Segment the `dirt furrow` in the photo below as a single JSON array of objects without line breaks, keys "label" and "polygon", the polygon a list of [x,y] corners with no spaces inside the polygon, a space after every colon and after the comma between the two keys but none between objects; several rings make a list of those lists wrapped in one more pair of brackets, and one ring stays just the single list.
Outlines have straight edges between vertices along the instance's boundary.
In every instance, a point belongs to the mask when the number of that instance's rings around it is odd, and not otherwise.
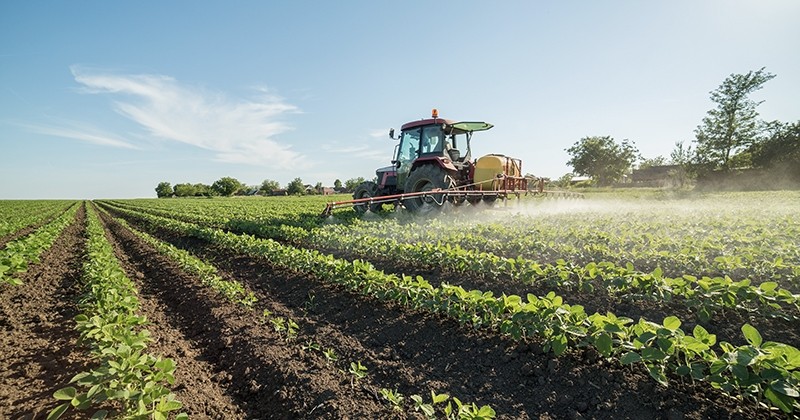
[{"label": "dirt furrow", "polygon": [[309,354],[297,343],[288,343],[253,311],[227,301],[200,284],[199,279],[185,273],[173,262],[158,253],[119,224],[106,220],[115,247],[126,271],[139,283],[143,310],[154,322],[150,330],[156,340],[154,347],[178,362],[176,392],[178,399],[184,403],[188,412],[218,418],[246,417],[251,418],[341,418],[350,416],[361,417],[389,411],[377,403],[375,396],[367,394],[358,386],[351,386],[342,373],[326,364],[321,357]]},{"label": "dirt furrow", "polygon": [[315,329],[313,333],[323,335],[329,330],[362,344],[374,367],[375,374],[385,379],[405,382],[413,377],[417,390],[427,388],[457,396],[461,399],[491,405],[503,418],[578,418],[586,416],[594,418],[768,418],[770,413],[721,395],[704,384],[673,383],[669,388],[661,388],[640,369],[622,368],[614,362],[602,360],[597,353],[590,350],[576,350],[561,358],[554,358],[534,342],[517,344],[492,334],[485,334],[462,327],[453,321],[411,311],[358,296],[308,277],[293,275],[272,268],[268,261],[236,255],[199,240],[184,237],[163,230],[152,233],[177,246],[189,250],[247,283],[250,287],[290,308],[302,308]]},{"label": "dirt furrow", "polygon": [[85,207],[81,205],[75,220],[56,240],[51,248],[42,255],[40,263],[32,266],[19,278],[25,283],[19,286],[0,285],[0,382],[0,418],[21,419],[45,418],[48,412],[58,404],[51,394],[67,384],[74,375],[87,369],[90,364],[89,355],[77,342],[79,336],[73,318],[78,312],[76,302],[80,292],[79,288],[85,245],[84,231],[85,225]]}]

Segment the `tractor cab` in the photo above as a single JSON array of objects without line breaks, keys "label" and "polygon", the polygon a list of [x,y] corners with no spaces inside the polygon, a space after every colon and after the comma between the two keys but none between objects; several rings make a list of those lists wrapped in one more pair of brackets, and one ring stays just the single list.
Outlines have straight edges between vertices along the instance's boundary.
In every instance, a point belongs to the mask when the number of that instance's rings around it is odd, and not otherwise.
[{"label": "tractor cab", "polygon": [[[456,173],[466,171],[471,163],[471,152],[470,143],[473,132],[488,130],[494,126],[484,122],[459,122],[438,118],[438,112],[434,108],[432,118],[406,123],[401,128],[400,141],[396,148],[393,163],[396,169],[396,185],[402,190],[410,172],[421,165],[432,164],[440,167],[448,172]],[[394,139],[393,129],[389,136]]]}]

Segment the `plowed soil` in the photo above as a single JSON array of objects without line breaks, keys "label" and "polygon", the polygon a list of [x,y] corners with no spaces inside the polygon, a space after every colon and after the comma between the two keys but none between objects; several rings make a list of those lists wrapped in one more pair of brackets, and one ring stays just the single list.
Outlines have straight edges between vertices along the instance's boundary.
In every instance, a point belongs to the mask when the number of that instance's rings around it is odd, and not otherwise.
[{"label": "plowed soil", "polygon": [[79,283],[85,240],[83,236],[85,212],[81,206],[74,222],[66,228],[51,248],[41,256],[41,262],[32,266],[18,278],[25,283],[20,286],[0,285],[0,418],[17,419],[45,418],[48,412],[58,404],[52,397],[53,392],[66,385],[74,375],[85,370],[90,362],[86,353],[77,343],[78,336],[73,318],[77,313],[76,301],[79,294]]},{"label": "plowed soil", "polygon": [[[224,300],[200,284],[200,280],[184,272],[123,227],[107,219],[110,237],[127,272],[140,285],[143,308],[154,323],[150,328],[156,341],[151,347],[178,361],[178,396],[190,414],[214,418],[406,418],[409,412],[395,413],[378,395],[379,388],[397,389],[403,395],[420,394],[429,399],[430,391],[446,393],[468,402],[491,405],[501,418],[590,418],[629,419],[771,418],[779,415],[723,395],[705,385],[672,381],[669,389],[657,385],[646,372],[607,361],[591,350],[573,350],[558,358],[544,352],[537,342],[516,343],[494,335],[463,327],[452,321],[358,296],[308,276],[300,276],[274,268],[267,260],[240,256],[199,240],[180,236],[163,230],[150,233],[219,267],[221,277],[241,281],[259,298],[253,310]],[[269,320],[277,316],[293,319],[300,326],[297,338],[290,340],[274,331]],[[369,369],[367,377],[357,381],[347,371],[351,362],[360,362]],[[335,351],[339,360],[330,361],[310,344]]]}]

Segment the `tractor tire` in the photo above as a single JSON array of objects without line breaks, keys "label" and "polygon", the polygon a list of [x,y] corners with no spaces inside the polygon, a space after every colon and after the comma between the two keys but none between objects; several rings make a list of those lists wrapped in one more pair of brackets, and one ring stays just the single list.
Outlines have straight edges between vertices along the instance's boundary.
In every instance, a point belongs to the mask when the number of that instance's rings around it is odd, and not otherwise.
[{"label": "tractor tire", "polygon": [[[376,183],[371,181],[364,181],[355,188],[353,195],[353,199],[358,199],[369,198],[378,196],[378,187]],[[367,209],[373,212],[379,212],[382,208],[382,204],[359,203],[352,205],[355,211],[360,214],[366,213]]]},{"label": "tractor tire", "polygon": [[[417,168],[409,174],[405,184],[405,193],[429,191],[436,189],[448,190],[455,187],[455,180],[441,168],[434,165],[426,165]],[[447,200],[445,194],[432,194],[424,197],[414,197],[405,199],[403,203],[407,209],[414,213],[427,214],[437,212],[441,210]]]}]

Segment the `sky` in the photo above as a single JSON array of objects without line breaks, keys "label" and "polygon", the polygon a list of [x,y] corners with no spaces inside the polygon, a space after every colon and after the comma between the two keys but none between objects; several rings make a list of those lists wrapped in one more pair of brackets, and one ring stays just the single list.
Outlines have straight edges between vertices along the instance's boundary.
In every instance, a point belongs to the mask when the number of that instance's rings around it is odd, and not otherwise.
[{"label": "sky", "polygon": [[388,138],[388,131],[410,121],[429,117],[433,107],[446,119],[490,122],[495,128],[474,135],[471,155],[498,153],[523,159],[523,172],[556,178],[572,170],[566,149],[585,136],[606,136],[633,142],[644,157],[668,156],[678,142],[690,143],[703,117],[714,105],[708,95],[729,76],[763,68],[776,76],[750,97],[760,102],[761,119],[792,122],[800,119],[800,0],[548,1],[233,1],[137,1],[133,2],[6,0],[0,2],[0,180],[0,199],[80,199],[154,197],[158,182],[209,184],[228,175],[250,186],[269,178],[283,185],[298,177],[308,184],[333,185],[335,179],[372,178],[376,168],[389,165],[396,142]]}]

